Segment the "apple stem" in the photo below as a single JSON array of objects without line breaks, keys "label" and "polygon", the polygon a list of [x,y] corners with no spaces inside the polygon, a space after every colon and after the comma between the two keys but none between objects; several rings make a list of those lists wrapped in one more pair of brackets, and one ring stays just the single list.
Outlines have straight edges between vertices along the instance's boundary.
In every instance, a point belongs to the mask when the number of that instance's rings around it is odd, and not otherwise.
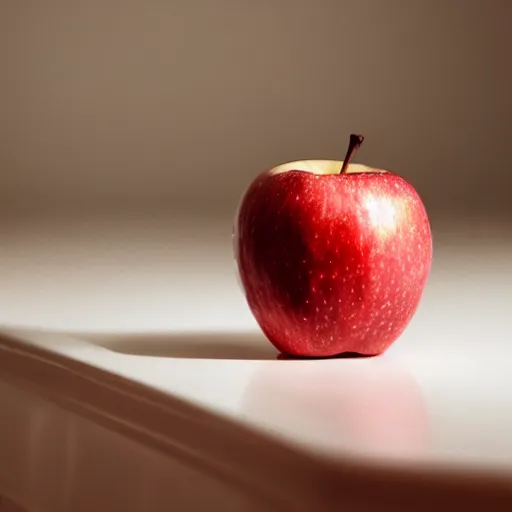
[{"label": "apple stem", "polygon": [[363,142],[364,140],[364,135],[352,134],[350,136],[349,145],[339,174],[344,174],[348,168],[348,166],[352,157],[357,151]]}]

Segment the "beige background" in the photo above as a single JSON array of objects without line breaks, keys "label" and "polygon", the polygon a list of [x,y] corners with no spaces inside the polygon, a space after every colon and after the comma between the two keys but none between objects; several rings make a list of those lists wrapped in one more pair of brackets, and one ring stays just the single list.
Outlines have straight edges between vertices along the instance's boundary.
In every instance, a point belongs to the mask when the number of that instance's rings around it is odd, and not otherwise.
[{"label": "beige background", "polygon": [[342,158],[350,130],[363,132],[367,138],[357,160],[396,171],[412,181],[423,196],[435,223],[441,214],[454,217],[512,212],[511,192],[512,130],[512,3],[507,0],[174,0],[170,1],[60,0],[0,0],[0,208],[6,211],[141,210],[151,208],[231,214],[244,188],[258,171],[283,161],[305,158]]}]

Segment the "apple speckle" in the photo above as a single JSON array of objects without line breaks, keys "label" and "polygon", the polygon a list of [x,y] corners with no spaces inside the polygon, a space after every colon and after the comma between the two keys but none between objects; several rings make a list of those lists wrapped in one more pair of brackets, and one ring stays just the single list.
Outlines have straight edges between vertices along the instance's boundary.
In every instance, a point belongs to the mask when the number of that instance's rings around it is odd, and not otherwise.
[{"label": "apple speckle", "polygon": [[284,353],[306,356],[327,356],[347,352],[378,354],[387,348],[401,333],[416,310],[430,269],[432,248],[429,222],[419,196],[406,181],[395,175],[374,173],[318,175],[290,170],[279,174],[263,174],[250,187],[241,204],[236,225],[236,255],[239,271],[250,309],[270,341]]}]

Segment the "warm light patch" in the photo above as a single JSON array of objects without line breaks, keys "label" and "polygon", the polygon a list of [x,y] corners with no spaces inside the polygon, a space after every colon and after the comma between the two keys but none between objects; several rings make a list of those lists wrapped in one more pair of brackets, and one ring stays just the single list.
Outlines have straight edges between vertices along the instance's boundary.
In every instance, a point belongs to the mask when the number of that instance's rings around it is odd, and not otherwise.
[{"label": "warm light patch", "polygon": [[382,197],[378,197],[371,196],[366,201],[365,205],[369,214],[371,223],[377,228],[387,231],[394,230],[396,226],[396,215],[397,217],[396,205],[392,203],[389,199]]},{"label": "warm light patch", "polygon": [[[301,161],[290,162],[277,166],[269,171],[270,174],[278,174],[294,170],[307,172],[319,175],[330,175],[339,174],[344,161],[318,160],[305,160]],[[371,168],[361,164],[350,163],[345,174],[363,173],[368,172],[387,172],[385,171]]]}]

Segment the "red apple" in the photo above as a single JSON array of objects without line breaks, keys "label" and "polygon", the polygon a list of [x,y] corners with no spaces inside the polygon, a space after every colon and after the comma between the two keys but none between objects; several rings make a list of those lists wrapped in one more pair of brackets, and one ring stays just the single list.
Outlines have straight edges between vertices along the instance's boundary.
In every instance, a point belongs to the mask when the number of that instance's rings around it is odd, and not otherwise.
[{"label": "red apple", "polygon": [[382,353],[401,335],[417,309],[430,271],[432,255],[432,241],[430,225],[424,205],[415,189],[401,177],[391,172],[350,163],[350,158],[362,142],[363,136],[351,135],[349,147],[344,161],[313,160],[292,162],[278,166],[259,175],[244,194],[235,220],[234,237],[235,256],[241,281],[250,309],[265,335],[278,350],[289,355],[307,357],[325,357],[348,353],[375,355]]}]

